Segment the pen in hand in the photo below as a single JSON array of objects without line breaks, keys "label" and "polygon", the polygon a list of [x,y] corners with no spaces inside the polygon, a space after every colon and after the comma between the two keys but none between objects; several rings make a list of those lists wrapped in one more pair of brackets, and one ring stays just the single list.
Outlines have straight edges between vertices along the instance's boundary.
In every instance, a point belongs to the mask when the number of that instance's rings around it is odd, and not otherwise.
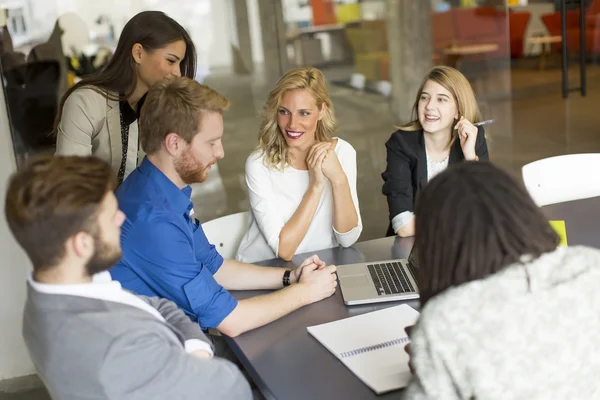
[{"label": "pen in hand", "polygon": [[492,120],[488,120],[479,122],[472,124],[475,126],[481,126],[490,124],[494,122],[493,118]]},{"label": "pen in hand", "polygon": [[[492,120],[488,120],[475,123],[472,125],[477,127],[490,124],[494,122],[493,118]],[[458,125],[455,125],[454,128],[455,130],[458,129]]]}]

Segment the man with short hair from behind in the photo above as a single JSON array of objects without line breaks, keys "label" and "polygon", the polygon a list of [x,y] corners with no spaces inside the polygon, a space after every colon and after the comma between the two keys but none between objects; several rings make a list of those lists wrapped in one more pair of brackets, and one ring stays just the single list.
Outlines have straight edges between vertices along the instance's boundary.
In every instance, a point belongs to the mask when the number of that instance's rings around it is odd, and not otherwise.
[{"label": "man with short hair from behind", "polygon": [[121,258],[120,229],[125,217],[119,209],[114,194],[114,174],[108,164],[95,157],[39,157],[11,177],[6,198],[5,213],[11,231],[31,260],[34,269],[27,283],[28,296],[24,311],[23,336],[36,369],[54,399],[132,400],[161,399],[248,399],[252,397],[249,386],[238,368],[228,361],[213,357],[214,348],[202,331],[173,303],[164,299],[137,296],[122,289],[119,282],[111,280],[108,270]]}]

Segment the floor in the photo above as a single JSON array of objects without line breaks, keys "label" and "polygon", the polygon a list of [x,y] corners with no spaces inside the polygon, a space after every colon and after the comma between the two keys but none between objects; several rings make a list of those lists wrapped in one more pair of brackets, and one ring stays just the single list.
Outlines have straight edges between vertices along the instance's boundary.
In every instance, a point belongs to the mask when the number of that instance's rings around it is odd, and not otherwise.
[{"label": "floor", "polygon": [[[473,78],[473,82],[485,119],[495,119],[495,123],[487,127],[491,160],[518,174],[522,165],[537,159],[560,154],[583,152],[600,152],[600,67],[592,66],[588,67],[588,95],[584,99],[577,93],[571,93],[568,100],[562,100],[560,88],[560,70],[552,66],[544,71],[536,70],[536,60],[525,60],[511,70],[499,68],[484,78]],[[232,109],[225,115],[225,129],[224,144],[226,156],[211,173],[210,179],[205,183],[194,187],[195,210],[201,221],[207,221],[220,216],[248,210],[248,202],[244,179],[244,165],[246,158],[257,144],[258,119],[268,88],[277,77],[266,77],[258,73],[253,76],[234,76],[225,72],[216,72],[205,82],[222,92],[233,101]],[[368,92],[360,92],[341,85],[331,85],[331,95],[340,125],[339,136],[350,142],[357,151],[358,181],[358,193],[364,228],[360,241],[384,236],[388,221],[386,200],[381,193],[381,173],[385,167],[385,142],[394,130],[388,100],[380,95]],[[0,399],[45,400],[49,398],[41,389],[14,394],[0,393]],[[344,80],[351,71],[342,69],[325,71],[330,81]],[[576,68],[572,67],[570,75],[571,87],[576,86],[578,78]]]},{"label": "floor", "polygon": [[50,397],[47,392],[44,388],[38,388],[34,389],[15,393],[6,393],[0,392],[0,400],[50,400]]}]

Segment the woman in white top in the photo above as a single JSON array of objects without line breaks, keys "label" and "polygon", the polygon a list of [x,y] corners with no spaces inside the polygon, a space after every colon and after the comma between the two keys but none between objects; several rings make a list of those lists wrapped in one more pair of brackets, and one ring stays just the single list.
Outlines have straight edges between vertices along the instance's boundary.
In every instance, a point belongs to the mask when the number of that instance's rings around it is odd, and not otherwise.
[{"label": "woman in white top", "polygon": [[386,144],[387,152],[387,169],[382,175],[384,180],[383,191],[388,200],[390,224],[387,235],[414,236],[414,201],[422,187],[437,174],[453,164],[468,160],[488,160],[488,151],[483,127],[474,126],[473,123],[481,120],[481,114],[472,89],[467,79],[456,69],[445,66],[434,67],[426,76],[417,94],[413,109],[413,120],[394,133]]},{"label": "woman in white top", "polygon": [[334,136],[337,126],[331,101],[323,74],[316,68],[296,68],[284,75],[270,93],[264,109],[264,115],[260,129],[258,149],[248,157],[246,164],[246,180],[249,190],[250,208],[250,222],[249,229],[242,241],[236,258],[247,263],[279,257],[289,261],[296,254],[334,247],[340,244],[346,248],[355,243],[362,230],[356,187],[356,152],[350,144]]}]

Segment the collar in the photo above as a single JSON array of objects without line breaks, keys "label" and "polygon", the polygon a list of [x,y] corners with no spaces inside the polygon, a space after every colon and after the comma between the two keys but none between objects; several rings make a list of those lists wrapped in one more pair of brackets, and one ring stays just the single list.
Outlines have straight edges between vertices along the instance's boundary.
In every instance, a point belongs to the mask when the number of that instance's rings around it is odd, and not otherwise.
[{"label": "collar", "polygon": [[126,98],[124,98],[124,94],[121,93],[119,97],[124,99],[122,100],[119,101],[119,107],[120,111],[124,124],[128,126],[134,122],[138,119],[141,112],[141,109],[144,103],[146,96],[145,94],[138,102],[137,105],[137,111],[134,111],[129,103]]},{"label": "collar", "polygon": [[161,171],[145,157],[138,168],[139,172],[156,185],[168,200],[168,206],[177,212],[185,213],[188,217],[193,205],[190,199],[192,191],[191,186],[187,186],[182,189],[180,189]]},{"label": "collar", "polygon": [[27,281],[33,289],[39,293],[55,295],[67,295],[94,299],[127,305],[143,310],[153,315],[158,319],[164,321],[164,317],[154,308],[133,294],[124,290],[118,281],[113,281],[109,271],[103,271],[93,276],[92,282],[88,283],[74,284],[45,284],[34,281],[31,273]]},{"label": "collar", "polygon": [[30,273],[28,280],[29,284],[37,291],[41,293],[50,294],[70,295],[75,296],[91,298],[116,302],[120,302],[122,290],[120,282],[111,280],[110,273],[107,271],[95,274],[91,283],[71,284],[48,284],[36,282]]},{"label": "collar", "polygon": [[127,108],[137,116],[139,116],[141,112],[141,109],[144,104],[147,94],[147,93],[143,95],[140,99],[137,104],[137,111],[134,111],[133,109],[127,100],[124,93],[120,93],[119,96],[119,104],[121,108]]}]

